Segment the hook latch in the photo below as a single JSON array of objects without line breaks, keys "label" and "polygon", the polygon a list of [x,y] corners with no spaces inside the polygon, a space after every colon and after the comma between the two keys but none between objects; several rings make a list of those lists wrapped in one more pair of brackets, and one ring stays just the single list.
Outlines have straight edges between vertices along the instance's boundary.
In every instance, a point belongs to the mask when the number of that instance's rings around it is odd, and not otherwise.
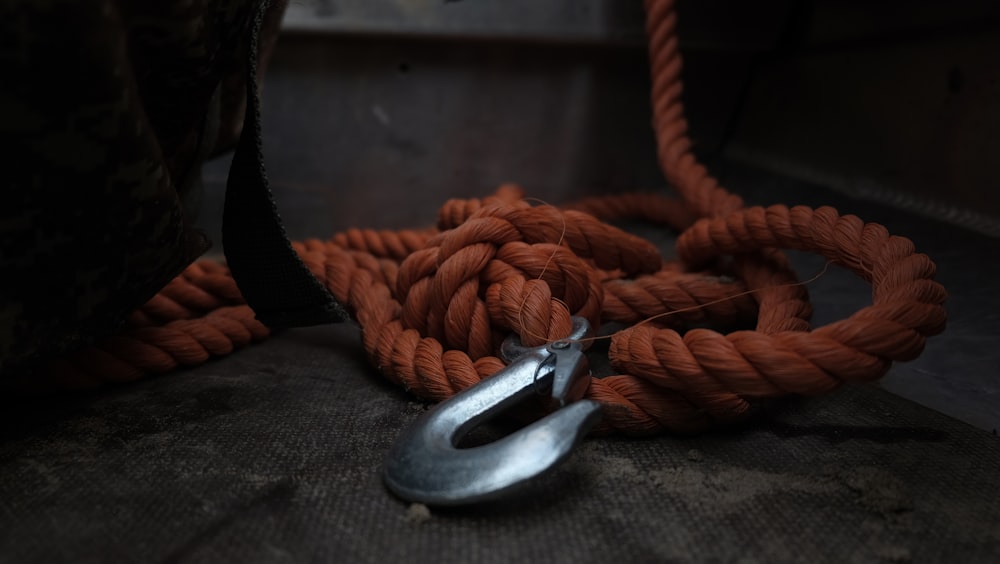
[{"label": "hook latch", "polygon": [[[580,400],[589,382],[589,369],[579,339],[589,331],[589,324],[581,318],[574,318],[574,330],[568,339],[540,347],[528,348],[511,339],[504,343],[502,354],[513,362],[501,371],[445,401],[424,414],[399,437],[387,455],[384,472],[385,483],[392,492],[406,500],[435,505],[457,505],[497,498],[549,471],[566,458],[578,442],[600,418],[600,404],[589,400]],[[495,442],[469,448],[458,448],[457,443],[472,429],[516,404],[550,387],[552,396],[562,406],[554,412]]]}]

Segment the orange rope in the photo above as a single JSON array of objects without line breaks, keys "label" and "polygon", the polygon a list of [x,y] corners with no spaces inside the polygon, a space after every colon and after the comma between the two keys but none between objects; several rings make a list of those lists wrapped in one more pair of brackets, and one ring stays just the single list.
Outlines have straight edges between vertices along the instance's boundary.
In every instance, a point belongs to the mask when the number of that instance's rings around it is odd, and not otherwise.
[{"label": "orange rope", "polygon": [[[609,321],[634,325],[612,335],[609,356],[618,375],[592,379],[587,397],[603,404],[605,415],[601,430],[633,434],[695,430],[745,416],[754,400],[791,394],[821,394],[844,383],[882,377],[894,360],[911,360],[921,352],[926,338],[944,330],[946,291],[933,280],[935,265],[906,239],[889,235],[882,226],[839,214],[831,208],[743,208],[740,198],[725,191],[692,156],[680,99],[681,83],[674,3],[669,0],[646,1],[652,68],[654,121],[661,167],[684,201],[646,194],[591,198],[564,210],[527,204],[516,186],[503,186],[490,198],[446,202],[435,230],[396,232],[351,229],[326,241],[300,241],[293,245],[315,276],[350,310],[362,329],[363,346],[379,372],[422,398],[444,400],[504,367],[494,354],[503,338],[513,332],[532,346],[567,335],[572,314],[585,317],[596,327]],[[268,336],[268,329],[255,320],[224,266],[200,260],[132,315],[124,333],[53,363],[30,383],[39,386],[82,387],[127,380],[197,364]],[[852,271],[873,285],[873,304],[840,321],[810,331],[811,307],[786,258],[777,248],[811,251]],[[677,244],[678,262],[665,263],[651,243],[601,221],[637,217],[681,231]],[[724,334],[703,328],[708,323],[727,327],[756,317],[756,330]]]}]

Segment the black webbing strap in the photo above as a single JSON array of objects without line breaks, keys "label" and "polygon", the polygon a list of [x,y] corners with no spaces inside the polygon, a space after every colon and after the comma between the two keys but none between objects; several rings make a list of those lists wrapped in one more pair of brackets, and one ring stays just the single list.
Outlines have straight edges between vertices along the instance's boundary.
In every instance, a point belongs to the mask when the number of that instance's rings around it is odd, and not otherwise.
[{"label": "black webbing strap", "polygon": [[271,0],[261,0],[252,26],[248,57],[246,112],[242,131],[231,166],[227,185],[222,229],[224,250],[228,265],[244,297],[260,321],[272,328],[307,326],[344,321],[349,316],[333,297],[311,273],[292,248],[285,231],[269,188],[263,158],[257,76],[259,34]]}]

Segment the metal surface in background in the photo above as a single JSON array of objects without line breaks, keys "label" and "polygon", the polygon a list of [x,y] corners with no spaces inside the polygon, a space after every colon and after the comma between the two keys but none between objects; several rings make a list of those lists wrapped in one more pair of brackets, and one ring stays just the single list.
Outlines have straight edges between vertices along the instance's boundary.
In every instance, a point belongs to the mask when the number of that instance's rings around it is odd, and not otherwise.
[{"label": "metal surface in background", "polygon": [[[294,36],[284,38],[276,50],[263,87],[264,151],[279,210],[309,208],[316,212],[284,221],[292,237],[314,236],[357,225],[384,228],[420,227],[432,220],[441,198],[483,196],[505,182],[521,182],[534,196],[557,201],[567,197],[660,184],[648,114],[648,82],[643,49],[606,51],[600,49],[431,42]],[[210,197],[205,216],[213,216],[212,186],[224,181],[229,162],[211,164],[206,174]]]},{"label": "metal surface in background", "polygon": [[1000,4],[993,0],[883,0],[876,2],[832,0],[811,0],[804,3],[808,8],[804,15],[799,35],[810,47],[825,47],[838,46],[849,49],[853,44],[865,42],[873,43],[910,42],[945,36],[959,37],[967,34],[970,30],[977,32],[991,28],[995,31],[1000,23]]},{"label": "metal surface in background", "polygon": [[428,0],[312,0],[290,3],[283,23],[286,31],[313,31],[354,34],[453,36],[557,40],[588,41],[618,40],[641,43],[644,38],[642,3],[637,1],[595,0],[574,1],[570,0],[538,2],[531,0],[515,0],[503,2]]},{"label": "metal surface in background", "polygon": [[[414,36],[438,39],[476,39],[560,43],[585,43],[645,45],[644,10],[641,0],[300,0],[289,3],[283,26],[286,33],[316,33],[340,35],[387,36]],[[697,2],[680,2],[679,9],[685,32],[681,38],[687,48],[760,50],[773,48],[794,2],[790,0],[764,0],[753,2],[734,2],[726,0],[701,0]]]},{"label": "metal surface in background", "polygon": [[971,220],[983,231],[1000,237],[1000,158],[1000,71],[995,63],[1000,55],[1000,26],[992,32],[937,39],[933,37],[889,44],[860,45],[856,48],[804,53],[769,62],[758,69],[734,135],[727,147],[727,156],[783,174],[810,180],[865,198],[887,200],[967,225]]},{"label": "metal surface in background", "polygon": [[[650,122],[648,65],[644,47],[610,50],[592,46],[375,39],[292,35],[280,40],[263,86],[264,147],[269,175],[280,207],[308,207],[316,212],[284,223],[292,237],[312,236],[360,225],[378,228],[411,227],[429,222],[441,198],[483,196],[505,182],[521,183],[534,197],[555,201],[612,191],[648,189],[662,185]],[[749,71],[748,58],[701,51],[690,55],[687,66],[714,70],[686,83],[695,147],[709,152],[719,147]],[[206,167],[206,219],[221,213],[221,199],[216,188],[225,182],[229,162],[221,158]],[[384,213],[387,206],[411,212],[410,216]]]}]

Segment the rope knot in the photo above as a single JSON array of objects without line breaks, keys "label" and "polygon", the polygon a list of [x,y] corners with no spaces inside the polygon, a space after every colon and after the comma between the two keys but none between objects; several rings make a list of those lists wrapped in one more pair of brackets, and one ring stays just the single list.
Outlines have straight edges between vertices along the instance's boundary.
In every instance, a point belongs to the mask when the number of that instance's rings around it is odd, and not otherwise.
[{"label": "rope knot", "polygon": [[546,205],[533,207],[523,200],[511,200],[512,190],[508,185],[491,198],[460,205],[458,201],[449,202],[440,214],[442,225],[461,218],[461,222],[429,239],[425,248],[410,255],[400,266],[395,290],[402,306],[401,320],[404,327],[441,341],[445,348],[468,351],[471,359],[493,354],[502,339],[512,332],[519,334],[526,345],[535,346],[560,338],[571,331],[571,315],[580,315],[599,326],[604,294],[601,283],[603,270],[617,270],[632,274],[658,271],[663,263],[653,244],[603,223],[586,213],[560,210]]}]

